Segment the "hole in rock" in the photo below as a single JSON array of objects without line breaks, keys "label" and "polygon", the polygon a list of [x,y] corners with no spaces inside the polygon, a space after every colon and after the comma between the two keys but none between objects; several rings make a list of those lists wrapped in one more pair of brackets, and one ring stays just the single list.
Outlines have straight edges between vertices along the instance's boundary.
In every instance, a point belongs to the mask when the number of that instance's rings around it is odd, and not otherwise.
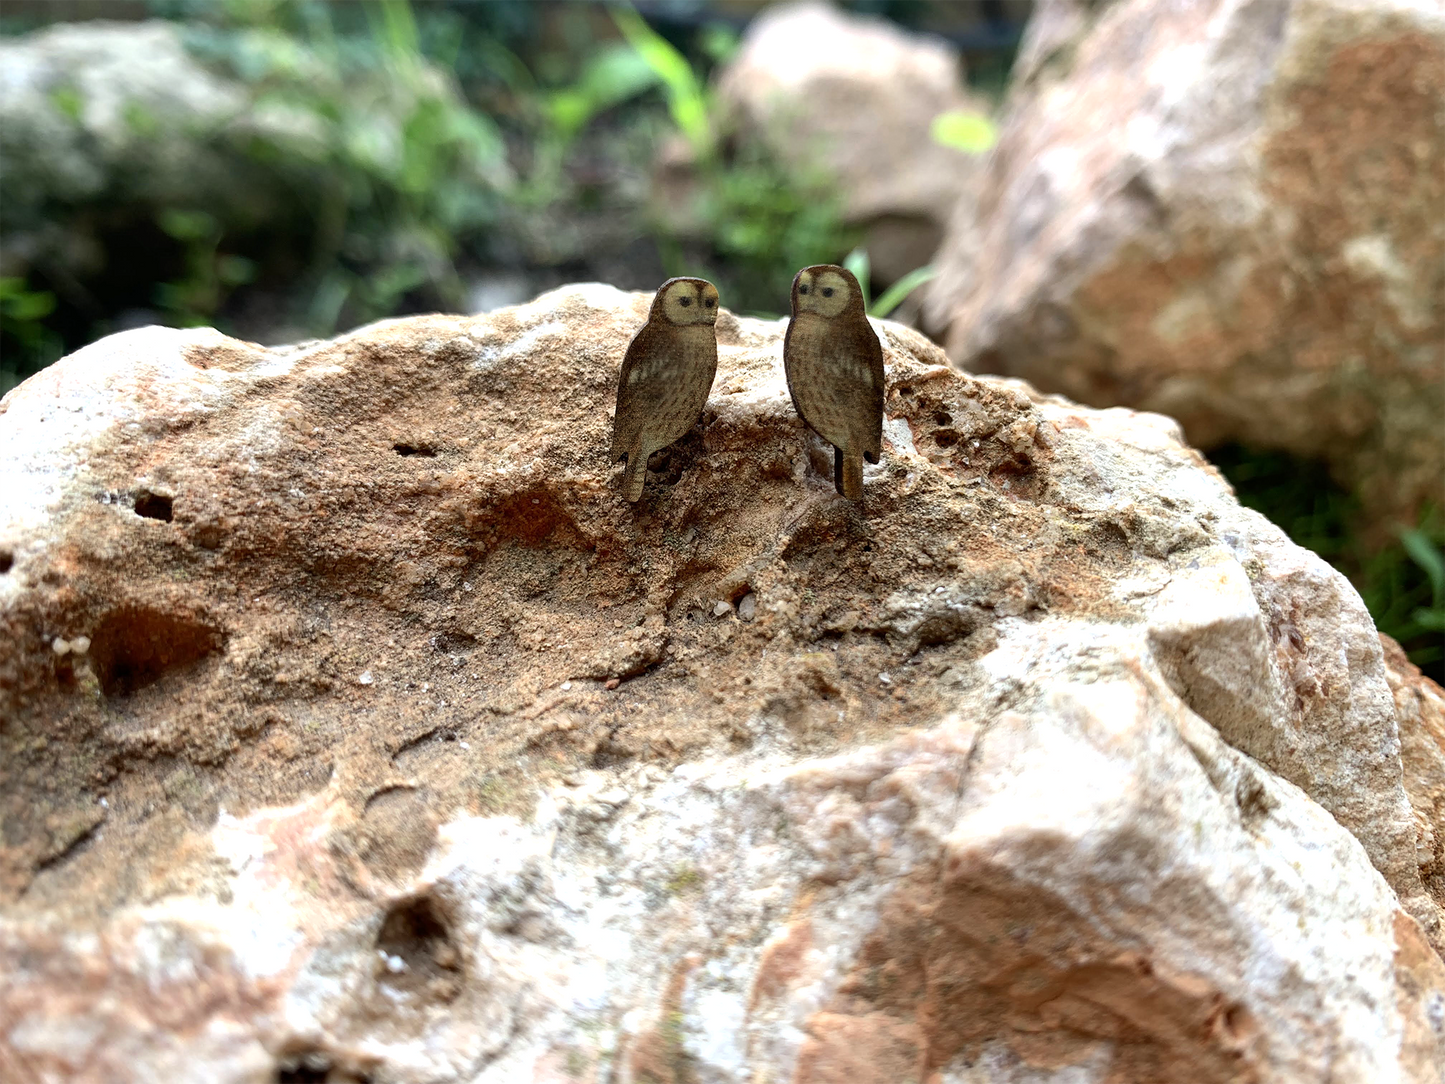
[{"label": "hole in rock", "polygon": [[171,522],[173,518],[173,497],[142,489],[137,492],[134,507],[135,513],[139,516],[166,522]]},{"label": "hole in rock", "polygon": [[454,654],[468,652],[474,649],[477,642],[475,637],[465,632],[451,631],[444,631],[430,636],[430,644],[435,651],[445,654]]},{"label": "hole in rock", "polygon": [[947,411],[939,411],[934,414],[934,421],[939,426],[949,426],[952,422],[952,417]]},{"label": "hole in rock", "polygon": [[277,1068],[276,1077],[277,1084],[326,1084],[330,1073],[330,1066],[316,1067],[311,1063],[303,1061],[289,1067],[284,1065]]},{"label": "hole in rock", "polygon": [[275,1084],[370,1084],[371,1078],[369,1073],[351,1071],[335,1066],[329,1058],[319,1053],[313,1052],[286,1058],[276,1067]]},{"label": "hole in rock", "polygon": [[0,549],[0,574],[8,573],[12,569],[14,562],[14,556],[12,551],[8,549]]},{"label": "hole in rock", "polygon": [[932,435],[935,442],[940,448],[946,448],[951,447],[957,444],[959,440],[959,435],[956,430],[948,429],[937,429]]},{"label": "hole in rock", "polygon": [[92,636],[91,660],[105,696],[126,696],[155,683],[169,672],[191,665],[217,650],[222,642],[217,631],[184,616],[131,605],[114,611],[104,618]]},{"label": "hole in rock", "polygon": [[422,895],[398,901],[388,911],[377,937],[376,949],[386,955],[386,973],[391,980],[402,985],[420,984],[443,972],[454,972],[460,968],[461,958],[451,933],[448,920],[435,898],[430,895]]},{"label": "hole in rock", "polygon": [[435,457],[437,453],[433,446],[422,443],[395,443],[392,448],[401,456],[410,456]]},{"label": "hole in rock", "polygon": [[571,517],[557,502],[553,495],[544,490],[532,490],[517,494],[498,504],[494,512],[499,533],[515,538],[528,545],[537,545],[560,527],[573,527]]}]

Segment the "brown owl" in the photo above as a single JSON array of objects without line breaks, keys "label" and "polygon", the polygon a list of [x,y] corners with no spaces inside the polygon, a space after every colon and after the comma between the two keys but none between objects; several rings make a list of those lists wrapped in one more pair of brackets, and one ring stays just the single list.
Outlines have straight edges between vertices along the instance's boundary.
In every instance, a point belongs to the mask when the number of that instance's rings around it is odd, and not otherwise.
[{"label": "brown owl", "polygon": [[881,343],[866,317],[861,289],[853,273],[836,265],[815,265],[800,270],[792,283],[791,316],[784,343],[784,363],[789,391],[798,413],[806,423],[835,448],[834,479],[836,491],[852,501],[863,497],[863,460],[878,463],[881,452],[885,376]]},{"label": "brown owl", "polygon": [[668,280],[657,291],[647,321],[632,339],[626,351],[619,378],[611,451],[612,461],[627,457],[622,490],[626,499],[634,502],[642,496],[649,456],[684,436],[697,420],[705,406],[717,368],[716,322],[719,297],[716,287],[704,279],[681,277]]}]

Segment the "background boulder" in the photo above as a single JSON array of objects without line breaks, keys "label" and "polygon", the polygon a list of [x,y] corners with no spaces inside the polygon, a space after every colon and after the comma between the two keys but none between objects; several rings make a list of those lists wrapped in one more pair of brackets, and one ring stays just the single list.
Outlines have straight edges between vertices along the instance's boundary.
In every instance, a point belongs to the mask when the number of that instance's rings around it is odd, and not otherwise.
[{"label": "background boulder", "polygon": [[[358,322],[394,307],[403,296],[461,305],[463,297],[451,259],[458,243],[492,224],[498,192],[510,179],[500,135],[490,120],[468,110],[452,75],[414,53],[310,45],[268,25],[221,29],[157,21],[60,23],[0,42],[0,276],[48,298],[46,333],[85,342],[106,330],[164,321],[184,325],[208,322],[240,286],[255,287],[229,315],[253,335],[299,336],[298,327],[333,327],[347,314]],[[20,358],[22,375],[36,360]]]},{"label": "background boulder", "polygon": [[1044,1071],[1078,1080],[1429,1081],[1445,1055],[1438,864],[1440,765],[1422,750],[1437,689],[1387,657],[1357,596],[1343,578],[1247,509],[1163,416],[1079,407],[1007,379],[961,375],[918,333],[878,322],[889,376],[885,453],[857,506],[833,494],[827,456],[791,412],[781,366],[783,322],[719,317],[719,374],[702,426],[657,458],[638,507],[621,500],[605,452],[617,364],[651,297],[573,286],[485,316],[397,319],[328,341],[271,350],[205,330],[141,329],[103,340],[30,379],[0,401],[0,436],[17,452],[0,505],[0,1060],[6,1078],[409,1081],[871,1079],[1018,1080]]},{"label": "background boulder", "polygon": [[717,77],[717,92],[724,110],[740,127],[743,138],[760,140],[791,167],[826,177],[842,201],[845,221],[866,228],[866,245],[879,279],[891,282],[927,262],[937,247],[951,211],[974,187],[982,159],[936,141],[931,131],[939,115],[954,112],[987,117],[990,103],[965,88],[959,52],[942,38],[910,33],[886,21],[844,13],[823,2],[770,7],[751,21],[738,52]]},{"label": "background boulder", "polygon": [[946,338],[950,357],[970,370],[1013,374],[1089,403],[1157,409],[1179,419],[1193,444],[1207,448],[1230,440],[1325,460],[1376,516],[1412,522],[1422,502],[1445,500],[1445,225],[1445,120],[1438,93],[1445,67],[1445,18],[1436,6],[1387,0],[1351,4],[1334,0],[1122,0],[1104,6],[1042,5],[1024,40],[1008,113],[978,197],[960,201],[925,303],[926,320]]}]

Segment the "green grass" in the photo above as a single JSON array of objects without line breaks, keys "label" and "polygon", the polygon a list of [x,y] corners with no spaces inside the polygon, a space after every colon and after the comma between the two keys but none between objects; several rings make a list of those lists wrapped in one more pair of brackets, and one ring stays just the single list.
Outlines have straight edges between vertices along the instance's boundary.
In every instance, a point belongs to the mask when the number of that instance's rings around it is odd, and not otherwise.
[{"label": "green grass", "polygon": [[1437,682],[1445,683],[1445,536],[1445,515],[1439,507],[1426,509],[1414,527],[1397,529],[1385,546],[1371,547],[1363,538],[1366,528],[1358,499],[1335,482],[1321,463],[1299,460],[1279,452],[1260,452],[1233,445],[1211,451],[1208,456],[1234,486],[1241,503],[1267,516],[1299,544],[1314,551],[1349,578],[1359,592],[1379,630],[1399,641],[1414,663]]}]

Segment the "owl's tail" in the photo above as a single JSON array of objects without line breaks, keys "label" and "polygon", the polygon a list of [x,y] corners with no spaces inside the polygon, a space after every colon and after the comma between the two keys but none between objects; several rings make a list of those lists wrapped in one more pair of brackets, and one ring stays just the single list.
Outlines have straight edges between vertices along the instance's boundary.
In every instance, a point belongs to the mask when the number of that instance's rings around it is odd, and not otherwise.
[{"label": "owl's tail", "polygon": [[863,496],[863,460],[860,453],[847,454],[840,448],[835,447],[834,478],[836,491],[850,500],[859,501]]},{"label": "owl's tail", "polygon": [[644,487],[649,456],[640,444],[627,451],[627,461],[623,477],[622,486],[624,498],[630,502],[636,502],[642,495]]}]

